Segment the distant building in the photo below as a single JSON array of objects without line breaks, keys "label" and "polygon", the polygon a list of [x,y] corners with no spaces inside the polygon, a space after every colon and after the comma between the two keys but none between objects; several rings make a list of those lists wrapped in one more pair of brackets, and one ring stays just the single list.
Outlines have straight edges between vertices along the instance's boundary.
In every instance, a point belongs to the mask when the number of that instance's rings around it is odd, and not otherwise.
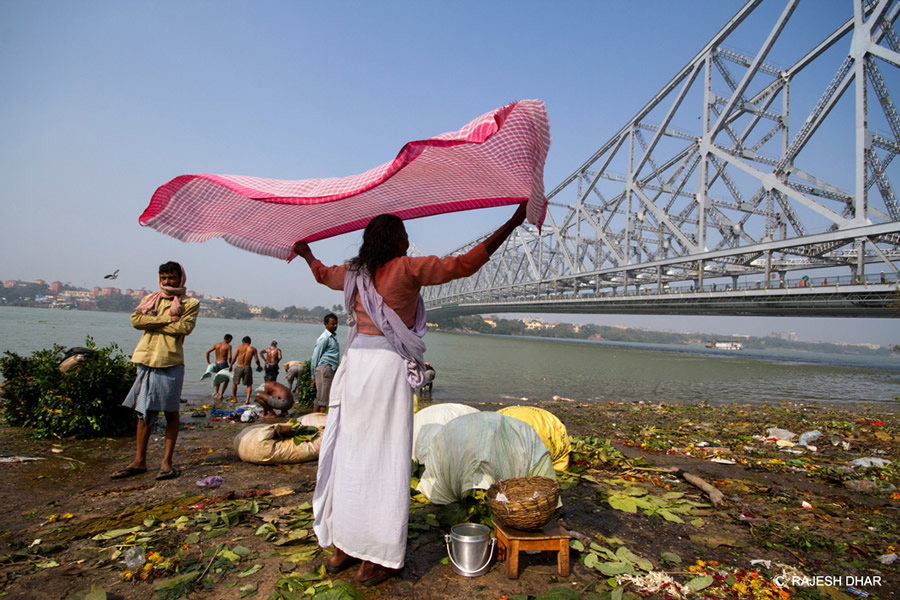
[{"label": "distant building", "polygon": [[62,282],[57,281],[53,281],[49,286],[49,290],[54,294],[58,294],[61,290],[63,285]]},{"label": "distant building", "polygon": [[497,326],[496,320],[492,318],[483,318],[483,322],[494,328]]},{"label": "distant building", "polygon": [[3,283],[4,288],[12,288],[16,287],[17,282],[14,280],[7,280]]},{"label": "distant building", "polygon": [[784,340],[794,342],[798,341],[798,335],[794,332],[774,332],[769,335],[773,337]]},{"label": "distant building", "polygon": [[249,306],[248,309],[250,313],[255,315],[259,315],[263,312],[261,307],[253,306]]},{"label": "distant building", "polygon": [[549,326],[541,319],[531,318],[522,318],[521,321],[525,326],[526,330],[539,330],[545,328]]},{"label": "distant building", "polygon": [[94,297],[105,296],[121,295],[121,291],[119,288],[111,287],[106,287],[102,288],[98,287],[94,287],[93,291]]}]

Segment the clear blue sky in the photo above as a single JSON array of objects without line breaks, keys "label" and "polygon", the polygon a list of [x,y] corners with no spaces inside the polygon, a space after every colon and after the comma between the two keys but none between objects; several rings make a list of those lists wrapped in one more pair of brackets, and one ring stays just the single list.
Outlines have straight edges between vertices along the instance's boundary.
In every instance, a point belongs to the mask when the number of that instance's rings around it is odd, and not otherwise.
[{"label": "clear blue sky", "polygon": [[[191,289],[278,308],[342,303],[341,295],[315,285],[305,265],[249,254],[219,240],[186,245],[136,223],[155,189],[178,174],[210,172],[290,179],[350,176],[391,160],[406,141],[454,130],[480,114],[514,100],[539,97],[547,104],[553,140],[544,178],[548,191],[583,163],[715,34],[743,3],[734,0],[517,2],[421,2],[203,1],[179,2],[49,1],[0,1],[0,149],[2,278],[58,280],[85,287],[105,284],[102,275],[119,268],[118,287],[155,287],[157,264],[173,258],[185,264]],[[900,341],[897,321],[781,319],[705,319],[605,317],[600,320],[663,328],[766,334],[772,331],[797,331],[803,338],[883,343]],[[504,221],[511,207],[439,216],[407,223],[411,239],[426,253],[444,254]],[[348,234],[312,246],[326,264],[353,257],[360,234]],[[753,53],[783,4],[772,1],[749,24],[746,51]],[[809,2],[794,18],[820,18],[837,24],[836,14],[849,10],[849,1]]]}]

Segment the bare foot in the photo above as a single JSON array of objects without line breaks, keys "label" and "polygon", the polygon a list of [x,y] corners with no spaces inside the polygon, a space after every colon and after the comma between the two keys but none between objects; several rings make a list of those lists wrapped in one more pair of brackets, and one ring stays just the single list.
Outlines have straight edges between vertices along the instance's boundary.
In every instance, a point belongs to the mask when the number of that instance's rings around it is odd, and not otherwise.
[{"label": "bare foot", "polygon": [[360,560],[347,554],[334,545],[334,553],[325,562],[326,569],[329,573],[334,574],[338,573]]},{"label": "bare foot", "polygon": [[368,561],[363,561],[356,573],[356,578],[359,584],[366,587],[372,587],[390,578],[400,574],[403,568],[393,569]]}]

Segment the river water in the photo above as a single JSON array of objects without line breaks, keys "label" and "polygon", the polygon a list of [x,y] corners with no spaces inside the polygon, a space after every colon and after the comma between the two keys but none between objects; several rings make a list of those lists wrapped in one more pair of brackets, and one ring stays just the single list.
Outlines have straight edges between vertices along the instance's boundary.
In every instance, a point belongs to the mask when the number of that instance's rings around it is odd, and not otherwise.
[{"label": "river water", "polygon": [[[433,395],[435,402],[470,401],[518,401],[539,402],[557,396],[588,402],[641,401],[684,403],[770,403],[819,401],[828,404],[877,404],[887,410],[900,406],[900,355],[871,357],[791,351],[717,351],[695,346],[606,343],[481,335],[462,335],[431,332],[426,337],[426,359],[434,365],[437,373]],[[12,307],[0,307],[0,352],[11,351],[26,355],[56,343],[66,347],[83,345],[88,335],[99,345],[116,344],[129,356],[139,337],[139,332],[131,328],[128,314]],[[259,350],[277,339],[285,360],[308,360],[322,325],[309,324],[200,318],[194,332],[185,339],[186,373],[184,396],[198,399],[211,395],[212,384],[199,378],[206,370],[205,352],[229,332],[238,341],[247,334]],[[346,327],[337,330],[343,349]],[[262,373],[255,373],[255,383],[262,383]]]}]

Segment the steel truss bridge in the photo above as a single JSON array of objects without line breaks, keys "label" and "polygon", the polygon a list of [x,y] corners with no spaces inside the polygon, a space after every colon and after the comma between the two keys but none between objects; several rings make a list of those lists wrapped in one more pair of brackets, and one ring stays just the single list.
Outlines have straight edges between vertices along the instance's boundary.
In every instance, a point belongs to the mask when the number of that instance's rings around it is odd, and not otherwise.
[{"label": "steel truss bridge", "polygon": [[[819,3],[789,0],[784,4],[750,0],[632,119],[548,195],[548,213],[541,231],[527,224],[519,228],[481,271],[472,277],[423,290],[430,320],[439,315],[520,312],[770,315],[899,317],[898,264],[900,260],[900,208],[893,184],[900,176],[894,159],[900,152],[900,120],[891,94],[900,87],[900,40],[894,27],[900,8],[895,0],[846,0],[846,14],[820,32]],[[764,39],[751,39],[742,33],[754,20]],[[484,236],[454,251],[465,252]],[[760,28],[758,18],[775,16]]]}]

